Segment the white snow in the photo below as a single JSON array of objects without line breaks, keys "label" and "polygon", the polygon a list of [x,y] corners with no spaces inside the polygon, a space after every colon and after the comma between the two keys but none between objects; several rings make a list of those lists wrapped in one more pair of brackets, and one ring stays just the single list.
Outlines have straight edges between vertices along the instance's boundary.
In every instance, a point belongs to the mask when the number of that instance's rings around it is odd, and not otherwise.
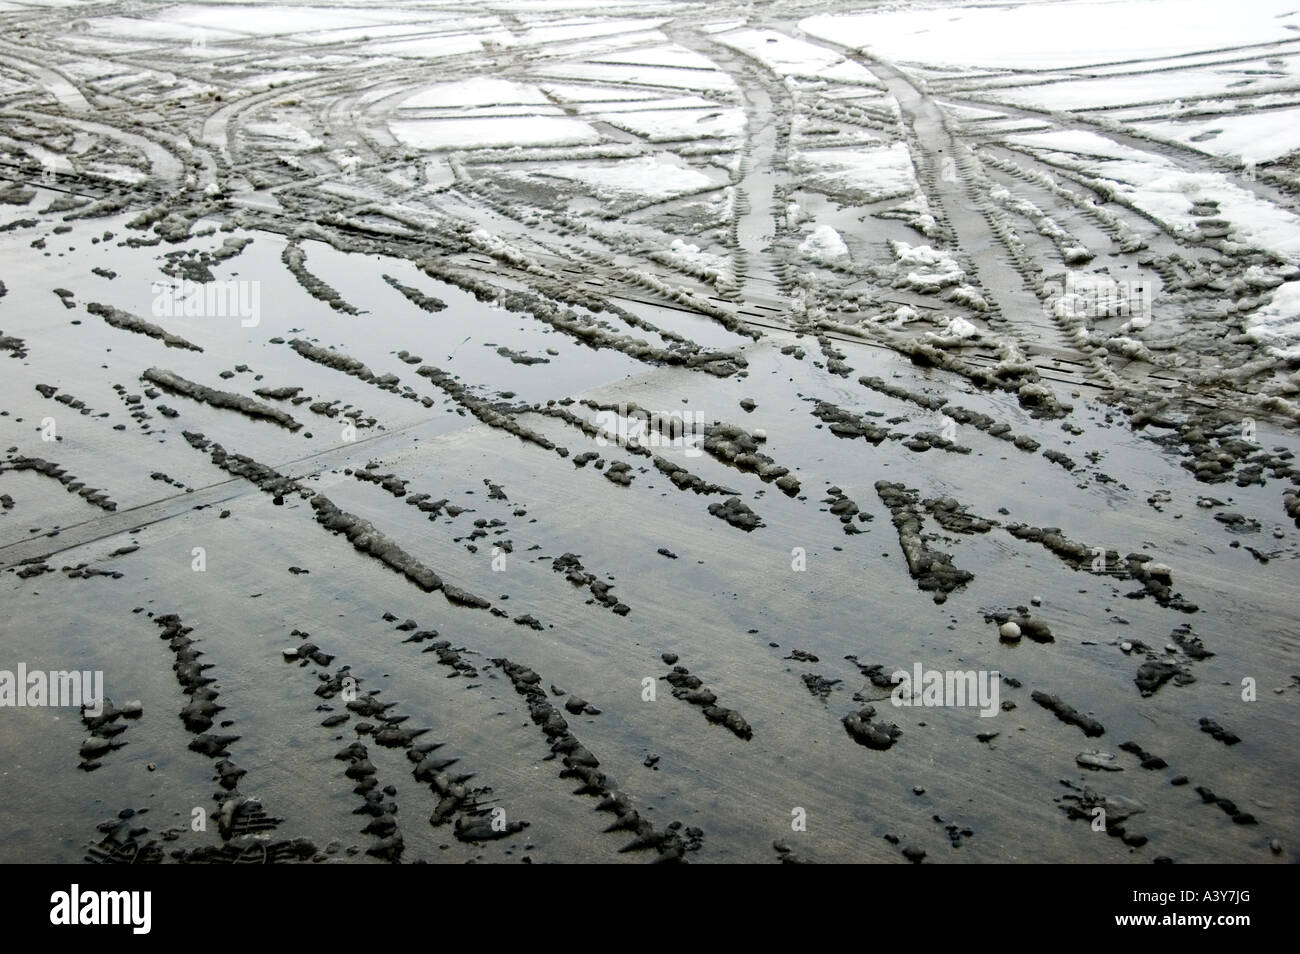
[{"label": "white snow", "polygon": [[872,85],[877,85],[878,81],[866,68],[857,63],[847,61],[842,55],[830,49],[771,30],[749,29],[717,36],[718,41],[748,54],[781,76],[801,76]]},{"label": "white snow", "polygon": [[905,143],[894,143],[887,149],[809,150],[793,153],[791,159],[794,168],[806,174],[810,184],[833,192],[845,189],[859,193],[868,201],[915,194],[919,189],[909,150]]},{"label": "white snow", "polygon": [[[334,6],[285,6],[269,4],[237,5],[176,4],[144,16],[113,16],[89,19],[85,22],[93,33],[141,38],[214,42],[253,37],[291,36],[299,43],[329,43],[397,33],[408,34],[427,31],[434,22],[447,19],[445,14],[400,9]],[[455,25],[462,30],[488,25],[500,25],[495,18],[459,18]]]},{"label": "white snow", "polygon": [[698,245],[686,242],[679,238],[674,238],[668,249],[668,254],[688,267],[706,274],[714,278],[724,275],[728,269],[727,257],[703,251]]},{"label": "white snow", "polygon": [[677,108],[654,110],[645,109],[608,111],[599,116],[605,121],[645,137],[653,142],[694,139],[705,137],[734,137],[743,133],[745,126],[744,111],[738,107],[707,106],[696,108]]},{"label": "white snow", "polygon": [[565,117],[534,116],[530,117],[473,118],[397,121],[388,124],[392,134],[406,145],[424,149],[467,149],[521,145],[574,145],[599,141],[601,137],[592,127],[581,121]]},{"label": "white snow", "polygon": [[1279,357],[1288,358],[1300,357],[1300,282],[1294,281],[1282,285],[1274,292],[1270,303],[1258,309],[1248,317],[1245,326],[1247,336],[1269,348]]},{"label": "white snow", "polygon": [[469,80],[438,84],[427,88],[402,101],[402,108],[461,107],[470,106],[498,106],[508,104],[549,104],[549,100],[537,87],[507,80],[490,78],[477,78]]},{"label": "white snow", "polygon": [[242,128],[250,134],[268,139],[275,148],[281,149],[287,147],[305,151],[317,148],[323,145],[322,141],[301,128],[285,122],[257,122],[247,124]]},{"label": "white snow", "polygon": [[437,34],[406,39],[371,43],[365,48],[375,53],[405,58],[422,59],[452,56],[482,51],[484,40],[500,41],[510,37],[507,33],[491,34],[485,32],[476,34],[457,33]]},{"label": "white snow", "polygon": [[563,179],[592,189],[597,196],[625,197],[629,195],[639,195],[662,199],[706,189],[715,185],[712,179],[701,171],[683,165],[668,155],[644,156],[625,160],[585,163],[548,163],[543,170],[529,175]]},{"label": "white snow", "polygon": [[959,316],[949,319],[945,329],[942,333],[926,332],[923,337],[932,344],[943,347],[951,347],[974,338],[980,337],[981,333],[977,327],[967,320]]},{"label": "white snow", "polygon": [[1231,114],[1193,121],[1168,121],[1133,124],[1135,128],[1161,138],[1179,141],[1193,148],[1210,154],[1237,159],[1243,162],[1260,163],[1270,161],[1300,148],[1300,109],[1271,109],[1241,114]]},{"label": "white snow", "polygon": [[981,333],[977,327],[966,319],[958,316],[951,319],[946,330],[947,336],[963,339],[978,337]]},{"label": "white snow", "polygon": [[1197,218],[1190,213],[1195,200],[1213,200],[1219,203],[1219,216],[1232,224],[1231,240],[1293,257],[1300,256],[1300,218],[1240,186],[1223,173],[1187,171],[1161,155],[1127,147],[1090,132],[1070,131],[1013,137],[1014,142],[1053,151],[1050,156],[1096,177],[1111,180],[1113,189],[1127,201],[1171,227],[1190,231],[1195,230]]},{"label": "white snow", "polygon": [[913,246],[906,242],[890,241],[890,247],[900,267],[910,268],[905,277],[906,284],[922,294],[934,294],[948,287],[961,284],[965,279],[965,274],[958,264],[946,253],[927,245]]},{"label": "white snow", "polygon": [[830,225],[820,224],[798,246],[799,253],[813,260],[823,262],[833,262],[845,259],[848,255],[848,248],[839,233]]},{"label": "white snow", "polygon": [[672,110],[680,109],[705,110],[716,110],[725,109],[720,103],[695,95],[684,95],[680,96],[664,96],[612,102],[581,103],[575,107],[579,113],[599,113],[611,115],[623,112]]},{"label": "white snow", "polygon": [[904,265],[915,265],[931,267],[938,266],[956,268],[955,262],[945,253],[936,250],[928,245],[913,246],[905,242],[891,242],[890,246],[898,262]]},{"label": "white snow", "polygon": [[1225,7],[1223,0],[1146,0],[1140,3],[1109,0],[1067,0],[1053,3],[1021,2],[919,9],[905,8],[872,13],[814,16],[799,22],[803,32],[848,47],[869,49],[888,59],[935,64],[956,64],[1019,69],[1063,69],[1071,67],[1294,39],[1281,16],[1295,9],[1294,0],[1250,0]]},{"label": "white snow", "polygon": [[986,108],[972,106],[965,104],[938,101],[944,111],[964,122],[968,122],[1004,118],[1006,113]]},{"label": "white snow", "polygon": [[593,103],[633,101],[651,101],[657,98],[655,94],[647,91],[623,87],[588,84],[544,83],[540,87],[544,92],[567,102],[584,103]]},{"label": "white snow", "polygon": [[1146,160],[1156,158],[1155,154],[1119,143],[1099,133],[1080,129],[1074,129],[1042,133],[1021,134],[1008,139],[1012,143],[1045,149],[1073,153],[1083,156],[1116,159]]},{"label": "white snow", "polygon": [[619,83],[680,88],[688,90],[731,91],[736,88],[734,81],[726,72],[640,65],[586,62],[551,63],[537,67],[536,75],[568,80],[588,80],[601,83]]},{"label": "white snow", "polygon": [[1194,101],[1217,96],[1229,91],[1239,93],[1249,86],[1252,92],[1295,88],[1297,76],[1264,77],[1243,75],[1239,63],[1225,68],[1184,69],[1143,75],[1081,79],[1030,86],[1017,86],[986,91],[985,95],[1013,104],[1056,110],[1068,110],[1123,106],[1154,102]]},{"label": "white snow", "polygon": [[602,62],[703,69],[714,70],[717,66],[710,60],[701,54],[675,44],[665,44],[651,47],[644,47],[612,54],[601,57]]},{"label": "white snow", "polygon": [[667,22],[661,19],[583,18],[531,28],[517,36],[512,42],[527,45],[538,45],[557,41],[610,36],[625,33],[653,30]]}]

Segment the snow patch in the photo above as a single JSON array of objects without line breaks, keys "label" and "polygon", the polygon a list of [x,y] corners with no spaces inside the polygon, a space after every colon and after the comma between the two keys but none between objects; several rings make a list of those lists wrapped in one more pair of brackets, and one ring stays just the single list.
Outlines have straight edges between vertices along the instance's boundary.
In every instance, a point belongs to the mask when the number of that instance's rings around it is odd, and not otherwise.
[{"label": "snow patch", "polygon": [[1280,286],[1273,294],[1271,301],[1257,310],[1246,319],[1245,328],[1246,336],[1265,346],[1278,357],[1289,358],[1300,357],[1300,282],[1293,281]]},{"label": "snow patch", "polygon": [[817,226],[798,246],[799,253],[812,260],[827,263],[842,261],[848,257],[848,248],[839,233],[831,226],[823,224]]}]

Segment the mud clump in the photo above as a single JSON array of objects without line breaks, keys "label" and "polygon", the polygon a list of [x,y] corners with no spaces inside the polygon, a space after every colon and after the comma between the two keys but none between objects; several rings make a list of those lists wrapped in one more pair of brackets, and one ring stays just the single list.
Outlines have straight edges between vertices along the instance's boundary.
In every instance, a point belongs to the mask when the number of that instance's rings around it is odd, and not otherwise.
[{"label": "mud clump", "polygon": [[[548,450],[561,451],[550,439],[518,423],[513,416],[491,402],[475,397],[450,375],[433,366],[423,365],[415,373],[427,378],[444,391],[480,421],[492,427],[504,430],[523,440]],[[560,456],[567,456],[566,450]]]},{"label": "mud clump", "polygon": [[862,376],[857,379],[860,385],[892,397],[915,404],[928,410],[935,411],[948,406],[948,398],[934,397],[909,390],[901,386],[892,384],[874,376]]},{"label": "mud clump", "polygon": [[1076,465],[1073,460],[1063,453],[1055,450],[1050,449],[1043,451],[1042,456],[1062,467],[1068,471],[1072,471]]},{"label": "mud clump", "polygon": [[1182,686],[1195,682],[1195,678],[1187,670],[1172,663],[1160,661],[1147,661],[1140,666],[1134,680],[1142,696],[1149,697],[1166,683],[1172,681],[1175,685]]},{"label": "mud clump", "polygon": [[580,561],[579,555],[567,552],[551,562],[553,571],[563,573],[568,581],[576,586],[589,588],[594,601],[609,608],[618,615],[625,616],[630,612],[630,608],[610,592],[613,585],[600,579],[593,573],[588,572]]},{"label": "mud clump", "polygon": [[1130,553],[1121,560],[1118,551],[1091,547],[1070,539],[1055,527],[1039,528],[1020,523],[1010,523],[1004,528],[1013,536],[1019,539],[1041,544],[1068,565],[1077,570],[1087,570],[1119,579],[1135,579],[1142,584],[1142,589],[1124,595],[1131,599],[1140,599],[1150,595],[1162,606],[1191,614],[1199,611],[1197,606],[1187,601],[1172,589],[1172,575],[1169,568],[1157,562],[1148,554]]},{"label": "mud clump", "polygon": [[1142,768],[1148,770],[1157,770],[1167,768],[1167,761],[1145,750],[1141,745],[1133,741],[1126,741],[1120,745],[1120,749],[1133,755],[1138,758]]},{"label": "mud clump", "polygon": [[789,496],[797,495],[800,486],[798,481],[789,470],[758,450],[759,441],[754,435],[735,425],[720,423],[705,427],[701,447],[717,459],[733,466],[740,470],[757,474],[764,481],[775,481],[778,487]]},{"label": "mud clump", "polygon": [[522,831],[530,825],[527,821],[503,821],[499,824],[493,819],[479,819],[467,822],[463,817],[456,819],[454,827],[455,838],[463,842],[477,842],[504,838]]},{"label": "mud clump", "polygon": [[744,740],[750,740],[753,734],[751,726],[737,711],[717,705],[717,697],[713,692],[703,685],[702,681],[684,666],[676,665],[669,673],[662,678],[672,686],[672,693],[674,697],[701,708],[705,716],[710,722],[722,725]]},{"label": "mud clump", "polygon": [[1300,490],[1289,488],[1283,491],[1283,505],[1285,513],[1294,520],[1296,526],[1300,528]]},{"label": "mud clump", "polygon": [[1098,721],[1078,711],[1064,702],[1057,696],[1035,689],[1031,694],[1033,701],[1052,712],[1063,722],[1077,726],[1089,737],[1095,737],[1103,735],[1105,731],[1104,726]]},{"label": "mud clump", "polygon": [[955,498],[954,497],[932,498],[921,501],[925,509],[946,531],[964,534],[985,534],[999,525],[997,521],[986,519],[969,513],[966,505],[960,504]]},{"label": "mud clump", "polygon": [[306,269],[306,254],[298,244],[288,243],[281,254],[281,261],[307,292],[315,298],[328,304],[335,310],[345,314],[354,315],[361,314],[356,308],[344,300],[336,290]]},{"label": "mud clump", "polygon": [[616,461],[611,463],[604,473],[605,478],[616,484],[626,487],[630,485],[634,478],[631,466],[625,462],[620,462]]},{"label": "mud clump", "polygon": [[[448,640],[436,640],[423,650],[424,653],[436,653],[440,664],[453,670],[449,677],[477,678],[479,674],[477,669],[461,655],[465,648],[455,648]],[[437,636],[436,631],[427,631],[422,635],[429,636]],[[405,641],[419,641],[420,634]]]},{"label": "mud clump", "polygon": [[[441,588],[445,597],[452,604],[478,609],[487,609],[491,607],[490,601],[455,586],[444,583]],[[415,568],[415,575],[422,578],[432,575],[432,571],[421,565]],[[410,579],[413,575],[404,569]]]},{"label": "mud clump", "polygon": [[[68,492],[78,494],[88,503],[110,512],[116,511],[118,504],[110,499],[108,492],[94,487],[88,486],[55,462],[39,458],[23,456],[9,456],[0,466],[0,473],[6,470],[19,471],[31,471],[56,480],[63,485]],[[6,509],[10,509],[13,505],[11,500]]]},{"label": "mud clump", "polygon": [[[407,553],[374,527],[371,523],[339,509],[326,497],[318,493],[311,499],[311,505],[316,512],[316,521],[331,531],[344,534],[356,549],[377,559],[408,578],[412,582],[426,592],[443,589],[444,585],[439,575]],[[462,605],[477,605],[475,602]]]},{"label": "mud clump", "polygon": [[182,395],[218,408],[229,409],[255,419],[266,419],[295,432],[303,426],[287,413],[239,394],[217,390],[188,380],[170,371],[155,367],[147,369],[141,377],[169,392]]},{"label": "mud clump", "polygon": [[443,310],[447,307],[445,302],[435,297],[427,295],[415,288],[404,284],[388,274],[382,276],[385,282],[398,291],[416,306],[429,313],[435,313]]},{"label": "mud clump", "polygon": [[813,863],[803,856],[795,852],[785,843],[781,841],[773,842],[773,848],[777,855],[778,859],[781,864],[810,864]]},{"label": "mud clump", "polygon": [[752,532],[755,528],[765,526],[757,515],[743,502],[737,497],[732,496],[722,503],[717,502],[711,503],[708,508],[709,513],[747,532]]},{"label": "mud clump", "polygon": [[619,849],[620,853],[654,849],[661,863],[683,862],[687,853],[698,849],[702,845],[703,832],[696,828],[683,829],[680,823],[673,822],[663,831],[657,830],[652,823],[635,809],[630,798],[618,791],[612,779],[599,770],[600,760],[569,730],[568,723],[547,697],[540,675],[533,670],[503,657],[491,659],[509,678],[517,693],[525,699],[532,720],[550,740],[553,757],[559,757],[563,767],[559,777],[580,782],[573,794],[599,798],[596,809],[614,814],[615,820],[605,832],[630,832],[632,840]]},{"label": "mud clump", "polygon": [[[1093,558],[1093,549],[1083,544],[1065,537],[1059,528],[1053,527],[1039,528],[1020,523],[1010,523],[1005,526],[1006,531],[1018,539],[1041,544],[1063,561],[1075,569],[1083,569],[1091,566]],[[1101,555],[1107,567],[1117,565],[1119,558],[1118,551],[1104,551]]]},{"label": "mud clump", "polygon": [[950,453],[965,454],[971,453],[971,448],[957,443],[932,432],[919,432],[903,442],[903,446],[914,452],[922,453],[932,449],[939,449]]},{"label": "mud clump", "polygon": [[436,572],[413,557],[367,521],[341,510],[322,494],[313,494],[295,481],[246,456],[227,453],[223,447],[193,432],[182,432],[189,443],[197,449],[210,451],[213,463],[230,473],[248,479],[265,492],[273,494],[278,500],[291,491],[310,498],[316,521],[327,529],[345,535],[357,550],[373,557],[401,574],[426,592],[443,589],[445,598],[454,604],[474,608],[491,608],[490,602],[457,587],[446,586]]},{"label": "mud clump", "polygon": [[204,351],[199,346],[159,326],[123,311],[98,302],[92,302],[86,305],[86,311],[101,318],[114,328],[145,335],[150,338],[155,338],[170,348],[183,348],[187,351]]},{"label": "mud clump", "polygon": [[37,195],[36,191],[18,182],[10,182],[0,188],[0,204],[5,204],[19,206],[24,206],[30,203]]},{"label": "mud clump", "polygon": [[1250,533],[1258,533],[1261,528],[1259,521],[1235,512],[1221,512],[1214,515],[1216,521],[1222,523],[1229,532],[1241,534]]},{"label": "mud clump", "polygon": [[910,574],[922,591],[931,592],[935,603],[940,604],[946,601],[948,594],[964,586],[975,578],[973,574],[955,567],[949,554],[931,550],[921,535],[921,517],[916,507],[919,494],[901,484],[878,480],[874,487],[882,501],[890,511]]},{"label": "mud clump", "polygon": [[[247,774],[229,759],[229,747],[241,737],[237,735],[209,733],[214,717],[225,708],[218,704],[219,691],[214,679],[206,673],[212,666],[199,661],[203,654],[196,646],[191,627],[185,626],[179,615],[172,613],[158,616],[153,620],[161,629],[160,638],[166,640],[175,658],[173,670],[180,685],[190,700],[179,714],[186,728],[195,737],[187,744],[190,750],[219,761],[215,767],[220,784],[229,794],[216,796],[218,807],[215,815],[223,839],[275,829],[281,821],[267,815],[259,801],[240,794],[236,785]],[[230,721],[223,721],[222,727],[230,726]]]},{"label": "mud clump", "polygon": [[826,701],[834,687],[843,681],[838,679],[830,679],[815,673],[805,673],[800,677],[808,691],[816,698]]},{"label": "mud clump", "polygon": [[1213,738],[1229,746],[1235,745],[1241,741],[1240,737],[1226,729],[1214,720],[1203,716],[1199,721],[1199,727],[1201,731],[1208,734]]},{"label": "mud clump", "polygon": [[1054,636],[1048,624],[1039,618],[1031,615],[1027,607],[1021,606],[1011,610],[1000,610],[985,614],[985,621],[995,623],[1002,627],[1009,625],[1016,627],[1014,637],[1004,634],[1002,638],[1018,638],[1023,635],[1035,642],[1042,643],[1054,643]]},{"label": "mud clump", "polygon": [[316,363],[326,366],[393,393],[398,393],[399,378],[393,374],[377,375],[362,362],[339,352],[320,347],[300,338],[294,338],[289,341],[290,347],[301,356]]},{"label": "mud clump", "polygon": [[28,353],[24,340],[15,336],[8,336],[0,332],[0,351],[9,351],[11,358],[20,359],[27,357]]},{"label": "mud clump", "polygon": [[1147,843],[1149,837],[1129,831],[1128,824],[1132,816],[1145,812],[1145,807],[1135,800],[1115,795],[1104,795],[1090,788],[1079,788],[1067,782],[1062,782],[1078,793],[1062,796],[1059,806],[1069,818],[1092,823],[1099,818],[1103,819],[1106,833],[1110,836],[1120,838],[1124,844],[1134,848],[1141,847]]},{"label": "mud clump", "polygon": [[[1243,434],[1241,419],[1224,411],[1191,414],[1181,422],[1161,422],[1173,432],[1151,439],[1156,443],[1180,452],[1185,458],[1181,463],[1199,482],[1215,484],[1234,480],[1241,487],[1264,483],[1264,473],[1266,469],[1276,478],[1293,477],[1292,469],[1287,462],[1290,453],[1275,455],[1261,448]],[[1133,415],[1132,424],[1135,430],[1145,427],[1149,420],[1149,416]]]},{"label": "mud clump", "polygon": [[[546,405],[533,405],[529,410],[535,413],[561,420],[578,429],[586,435],[600,442],[610,442],[638,456],[651,457],[650,449],[644,447],[631,435],[612,434],[555,402],[549,401]],[[599,453],[588,451],[578,455],[575,459],[575,466],[582,467],[588,462],[595,461],[597,469],[603,467],[604,462]],[[582,402],[596,409],[604,409],[592,402]]]},{"label": "mud clump", "polygon": [[1213,657],[1215,653],[1206,649],[1201,638],[1193,633],[1190,624],[1181,624],[1172,631],[1170,637],[1185,655],[1191,660],[1199,661]]},{"label": "mud clump", "polygon": [[543,357],[526,355],[528,354],[503,346],[501,346],[496,349],[497,354],[509,360],[515,364],[527,366],[550,363],[550,359]]},{"label": "mud clump", "polygon": [[1125,595],[1129,598],[1140,598],[1145,595],[1152,595],[1159,605],[1187,613],[1195,613],[1199,611],[1197,605],[1186,601],[1181,594],[1174,592],[1171,585],[1172,579],[1169,569],[1161,564],[1156,563],[1149,555],[1130,553],[1125,557],[1129,574],[1143,585],[1143,590]]},{"label": "mud clump", "polygon": [[[704,480],[683,467],[656,455],[653,459],[654,466],[668,477],[675,487],[682,490],[689,490],[701,495],[720,494],[735,496],[737,492],[733,490]],[[579,458],[595,459],[587,456],[593,453],[588,452],[575,458],[574,464],[581,467],[586,461],[580,464]]]},{"label": "mud clump", "polygon": [[858,711],[844,716],[842,722],[848,734],[861,745],[878,750],[887,750],[901,737],[902,731],[897,725],[881,721],[872,722],[877,712],[873,706],[867,705]]},{"label": "mud clump", "polygon": [[200,451],[208,451],[213,464],[233,476],[243,477],[253,483],[262,491],[280,498],[289,493],[298,493],[305,498],[311,496],[312,492],[304,488],[296,481],[244,455],[228,453],[222,445],[211,441],[198,432],[183,431],[182,435],[191,446]]},{"label": "mud clump", "polygon": [[[894,677],[892,672],[887,672],[884,664],[862,664],[856,655],[849,655],[844,658],[852,663],[869,682],[872,686],[879,690],[883,690],[885,694],[882,698],[889,698],[898,682]],[[860,701],[875,701],[864,698],[861,692],[854,694],[854,699]]]},{"label": "mud clump", "polygon": [[828,402],[817,401],[812,412],[813,416],[827,424],[830,432],[841,438],[852,439],[861,437],[874,445],[878,445],[891,435],[889,429],[875,426],[861,417]]},{"label": "mud clump", "polygon": [[1216,805],[1237,824],[1256,824],[1257,820],[1251,813],[1242,812],[1232,800],[1218,796],[1206,786],[1198,786],[1194,789],[1201,798],[1203,803]]},{"label": "mud clump", "polygon": [[393,474],[377,474],[372,472],[377,465],[372,462],[364,469],[352,471],[352,476],[359,481],[377,484],[393,496],[399,498],[406,496],[406,484],[410,482],[400,478]]},{"label": "mud clump", "polygon": [[840,487],[832,485],[827,490],[828,496],[820,502],[830,504],[829,512],[839,520],[843,527],[844,533],[848,535],[856,535],[863,532],[854,522],[855,517],[860,522],[870,522],[873,518],[871,514],[861,512],[857,503],[846,495]]},{"label": "mud clump", "polygon": [[[407,505],[414,506],[427,516],[430,521],[436,520],[439,515],[443,513],[449,502],[447,498],[432,500],[431,495],[424,493],[410,494],[404,498]],[[406,481],[400,481],[400,485],[404,491]]]},{"label": "mud clump", "polygon": [[101,713],[96,716],[88,713],[84,704],[81,709],[81,720],[91,734],[82,744],[79,751],[82,761],[77,767],[84,771],[92,771],[102,766],[101,759],[108,753],[125,745],[124,741],[116,741],[119,736],[126,731],[128,724],[126,720],[138,719],[144,711],[140,702],[129,702],[118,708],[107,698],[102,701]]}]

